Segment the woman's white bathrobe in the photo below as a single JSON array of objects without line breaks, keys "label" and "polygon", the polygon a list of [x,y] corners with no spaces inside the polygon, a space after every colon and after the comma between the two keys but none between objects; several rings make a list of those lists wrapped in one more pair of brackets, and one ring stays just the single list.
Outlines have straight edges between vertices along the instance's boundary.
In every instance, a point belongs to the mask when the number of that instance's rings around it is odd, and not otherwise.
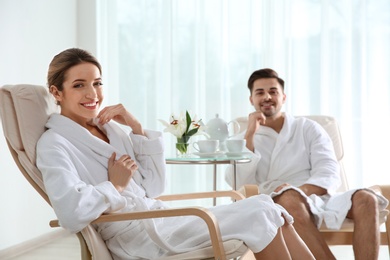
[{"label": "woman's white bathrobe", "polygon": [[[285,121],[279,134],[271,128],[262,125],[254,136],[254,145],[255,149],[250,163],[237,165],[237,187],[247,184],[258,184],[261,193],[269,194],[273,197],[288,189],[294,188],[306,198],[312,212],[316,217],[318,228],[324,221],[328,228],[339,229],[351,207],[351,197],[356,189],[341,193],[335,193],[341,183],[338,163],[334,151],[332,141],[322,126],[312,120],[302,117],[297,118],[285,113]],[[312,184],[326,189],[329,194],[322,196],[312,195],[308,198],[298,187],[304,184]],[[387,207],[388,201],[382,196],[378,196],[379,206],[381,212]],[[227,169],[226,178],[228,183],[232,184],[233,174],[231,169]],[[286,187],[277,193],[273,192],[278,186],[287,182],[293,187]],[[244,138],[244,133],[236,138]]]},{"label": "woman's white bathrobe", "polygon": [[[125,132],[120,126],[112,122],[99,127],[106,133],[110,143],[105,142],[93,136],[87,130],[68,118],[54,113],[45,126],[49,129],[42,135],[37,145],[37,165],[42,173],[46,191],[62,227],[74,232],[78,232],[103,213],[112,212],[127,212],[167,207],[164,203],[153,198],[161,194],[165,184],[165,160],[163,150],[163,140],[160,132],[146,130],[147,137]],[[159,256],[188,251],[211,244],[206,224],[197,217],[178,217],[161,219],[128,221],[98,224],[95,227],[105,241],[115,259],[153,259]],[[292,218],[283,208],[273,203],[269,196],[262,195],[210,209],[218,219],[223,239],[241,239],[255,252],[261,251],[273,240],[278,228],[285,222],[282,213],[291,224]],[[108,160],[114,151],[118,158],[124,154],[129,154],[136,161],[139,168],[133,177],[128,187],[120,194],[108,180],[107,167]]]}]

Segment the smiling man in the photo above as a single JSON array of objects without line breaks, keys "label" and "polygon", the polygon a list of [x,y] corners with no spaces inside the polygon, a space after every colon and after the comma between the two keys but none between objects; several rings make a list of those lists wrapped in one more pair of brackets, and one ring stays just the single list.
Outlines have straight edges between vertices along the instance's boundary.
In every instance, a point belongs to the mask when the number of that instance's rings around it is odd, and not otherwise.
[{"label": "smiling man", "polygon": [[[335,259],[332,253],[317,228],[324,222],[329,228],[339,229],[345,218],[353,218],[355,223],[354,240],[354,249],[355,259],[377,259],[379,248],[379,212],[385,209],[388,203],[385,198],[368,189],[356,189],[341,193],[336,193],[340,180],[339,165],[336,159],[331,139],[322,127],[315,122],[303,117],[297,118],[281,111],[286,99],[286,95],[284,91],[284,81],[273,69],[263,69],[253,72],[248,81],[248,86],[250,93],[249,99],[255,111],[248,115],[248,125],[246,131],[238,138],[245,138],[248,149],[253,152],[252,160],[249,164],[237,165],[237,187],[247,184],[258,184],[261,193],[271,194],[275,202],[285,207],[294,218],[294,227],[317,259]],[[226,175],[227,183],[232,183],[233,174],[230,167]]]}]

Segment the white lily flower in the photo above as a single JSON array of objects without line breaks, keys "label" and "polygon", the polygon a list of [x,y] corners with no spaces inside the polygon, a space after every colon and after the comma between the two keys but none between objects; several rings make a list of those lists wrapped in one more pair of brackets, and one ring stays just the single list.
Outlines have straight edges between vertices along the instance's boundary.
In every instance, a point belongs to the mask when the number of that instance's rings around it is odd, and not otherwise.
[{"label": "white lily flower", "polygon": [[[169,122],[159,119],[159,121],[166,127],[163,132],[168,132],[172,134],[178,138],[188,139],[194,135],[200,135],[200,134],[208,136],[203,129],[205,128],[203,122],[195,115],[191,116],[187,110],[186,112],[181,112],[179,116],[174,115],[176,114],[171,114]],[[189,118],[189,122],[187,122],[187,114]]]}]

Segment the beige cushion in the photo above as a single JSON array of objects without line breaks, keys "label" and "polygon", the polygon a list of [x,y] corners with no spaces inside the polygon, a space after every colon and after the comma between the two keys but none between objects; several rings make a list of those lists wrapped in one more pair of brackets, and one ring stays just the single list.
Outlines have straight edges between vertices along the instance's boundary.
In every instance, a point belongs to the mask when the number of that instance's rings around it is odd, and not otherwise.
[{"label": "beige cushion", "polygon": [[[4,124],[4,132],[13,148],[19,151],[25,150],[28,159],[34,164],[36,159],[36,143],[45,130],[44,126],[47,121],[50,114],[54,112],[58,112],[58,109],[54,99],[45,87],[33,85],[6,85],[0,90],[5,92],[4,98],[0,101],[6,103],[1,106],[8,109],[6,111],[2,111],[1,115],[6,124]],[[20,132],[19,129],[24,129],[25,131]]]},{"label": "beige cushion", "polygon": [[2,95],[0,95],[1,100],[0,101],[1,109],[0,109],[3,126],[3,130],[4,134],[9,141],[13,149],[19,151],[24,150],[20,134],[19,129],[18,123],[16,119],[16,113],[13,104],[12,97],[10,91],[9,86],[5,86],[2,88],[0,88]]},{"label": "beige cushion", "polygon": [[[44,126],[50,114],[54,112],[58,112],[58,108],[53,98],[46,88],[42,86],[21,84],[19,85],[7,85],[0,88],[1,93],[0,98],[0,109],[4,133],[10,145],[16,151],[20,163],[27,171],[30,176],[43,191],[44,189],[41,173],[36,167],[36,143],[45,130]],[[24,132],[19,130],[24,128]]]},{"label": "beige cushion", "polygon": [[336,121],[333,117],[321,115],[312,115],[308,116],[303,116],[317,122],[318,123],[324,128],[332,140],[337,160],[340,161],[342,160],[344,155],[343,146],[341,138],[341,134],[338,125]]}]

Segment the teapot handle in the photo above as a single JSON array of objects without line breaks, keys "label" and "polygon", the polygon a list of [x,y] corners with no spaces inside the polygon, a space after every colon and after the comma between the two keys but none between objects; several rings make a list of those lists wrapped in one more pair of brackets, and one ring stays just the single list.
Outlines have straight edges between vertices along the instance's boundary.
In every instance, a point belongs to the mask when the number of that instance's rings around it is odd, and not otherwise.
[{"label": "teapot handle", "polygon": [[235,120],[233,120],[229,122],[228,125],[229,126],[231,124],[233,124],[233,134],[228,136],[230,137],[229,138],[239,133],[240,131],[240,124]]}]

